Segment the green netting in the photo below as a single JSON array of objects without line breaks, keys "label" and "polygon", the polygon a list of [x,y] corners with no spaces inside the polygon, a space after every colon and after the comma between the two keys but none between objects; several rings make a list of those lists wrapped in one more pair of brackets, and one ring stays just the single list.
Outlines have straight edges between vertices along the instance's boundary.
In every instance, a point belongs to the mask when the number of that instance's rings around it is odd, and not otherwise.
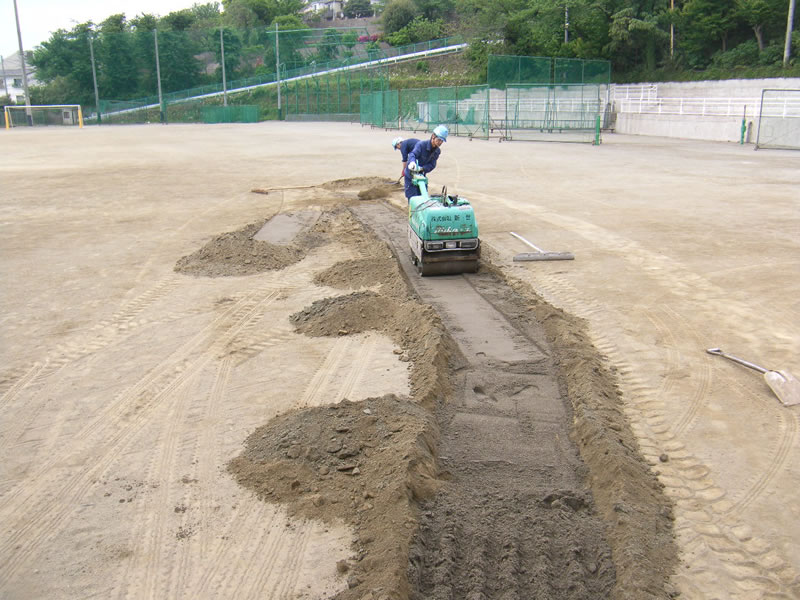
[{"label": "green netting", "polygon": [[447,125],[451,135],[488,138],[489,132],[489,89],[486,85],[438,88],[410,89],[368,93],[361,96],[360,115],[362,124],[385,128],[394,128],[417,131],[430,131],[437,125],[442,124]]},{"label": "green netting", "polygon": [[[155,32],[142,30],[131,37],[108,35],[96,41],[97,56],[106,56],[105,46],[120,46],[116,60],[124,69],[111,65],[102,67],[129,74],[123,79],[131,83],[132,89],[118,90],[135,94],[135,89],[151,90],[153,95],[119,103],[112,101],[101,102],[100,114],[124,112],[103,118],[104,122],[145,122],[153,119],[148,113],[162,101],[167,106],[186,100],[218,96],[275,85],[277,81],[290,84],[309,78],[326,77],[310,84],[308,92],[296,89],[295,106],[298,110],[313,86],[315,96],[307,101],[308,109],[288,113],[295,116],[330,114],[358,116],[358,101],[353,91],[356,86],[361,94],[365,90],[387,89],[385,82],[379,85],[354,82],[351,74],[367,62],[373,73],[365,79],[384,80],[386,66],[385,62],[397,56],[455,46],[464,42],[459,36],[382,49],[364,28],[334,28],[283,30],[276,32],[270,29],[239,29],[227,27],[183,32],[161,31],[157,33],[162,95],[159,100],[155,56]],[[279,112],[261,107],[260,118],[278,118]],[[221,49],[224,45],[226,81],[223,86]],[[134,50],[137,63],[131,63],[131,54]],[[322,74],[334,70],[341,70],[332,78],[332,73]],[[88,122],[98,122],[95,116]]]},{"label": "green netting", "polygon": [[512,56],[501,55],[489,55],[487,81],[489,86],[494,89],[504,89],[507,84],[516,83],[550,83],[552,79],[552,59],[544,57]]},{"label": "green netting", "polygon": [[596,141],[598,119],[602,113],[604,104],[602,98],[600,85],[592,84],[567,84],[563,85],[507,85],[505,92],[505,116],[503,124],[505,138],[511,140],[548,140],[589,142]]},{"label": "green netting", "polygon": [[236,122],[245,123],[254,123],[258,121],[258,106],[250,105],[237,105],[233,106],[203,106],[203,122],[208,124],[219,123],[232,123]]},{"label": "green netting", "polygon": [[294,120],[328,119],[358,121],[362,109],[360,99],[363,94],[385,89],[388,79],[382,70],[372,70],[364,72],[345,71],[318,77],[305,77],[287,81],[282,88],[282,107],[287,119]]},{"label": "green netting", "polygon": [[487,79],[489,86],[494,89],[502,89],[511,84],[540,84],[559,83],[563,84],[584,83],[603,83],[608,84],[610,80],[610,62],[601,60],[593,60],[539,57],[496,55],[489,55]]}]

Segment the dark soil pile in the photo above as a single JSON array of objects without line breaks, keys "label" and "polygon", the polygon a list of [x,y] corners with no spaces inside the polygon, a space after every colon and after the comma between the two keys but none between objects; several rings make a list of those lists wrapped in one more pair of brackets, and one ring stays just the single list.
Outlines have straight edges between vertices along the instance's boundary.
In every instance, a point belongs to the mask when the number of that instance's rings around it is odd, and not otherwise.
[{"label": "dark soil pile", "polygon": [[414,403],[391,395],[354,403],[349,402],[291,412],[281,416],[257,430],[246,440],[246,450],[229,464],[229,469],[241,485],[253,490],[266,501],[283,503],[292,515],[349,523],[356,532],[356,560],[339,564],[340,572],[347,572],[349,589],[337,595],[337,599],[392,599],[408,597],[406,574],[410,538],[416,527],[415,503],[431,494],[436,488],[434,454],[436,443],[436,426],[431,412]]},{"label": "dark soil pile", "polygon": [[252,275],[266,271],[283,269],[302,260],[310,249],[323,243],[323,237],[307,232],[300,241],[289,245],[279,245],[253,239],[254,235],[261,229],[266,221],[260,221],[248,225],[239,230],[222,234],[210,241],[197,251],[180,259],[174,267],[175,272],[192,275],[211,277]]}]

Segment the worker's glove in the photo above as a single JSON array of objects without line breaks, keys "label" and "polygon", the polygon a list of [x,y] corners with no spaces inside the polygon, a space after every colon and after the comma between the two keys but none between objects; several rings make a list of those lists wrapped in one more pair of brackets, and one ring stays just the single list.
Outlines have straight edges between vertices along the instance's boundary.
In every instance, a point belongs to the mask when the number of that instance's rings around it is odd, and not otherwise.
[{"label": "worker's glove", "polygon": [[409,162],[407,166],[410,172],[416,172],[418,169],[418,164],[417,166],[416,162]]}]

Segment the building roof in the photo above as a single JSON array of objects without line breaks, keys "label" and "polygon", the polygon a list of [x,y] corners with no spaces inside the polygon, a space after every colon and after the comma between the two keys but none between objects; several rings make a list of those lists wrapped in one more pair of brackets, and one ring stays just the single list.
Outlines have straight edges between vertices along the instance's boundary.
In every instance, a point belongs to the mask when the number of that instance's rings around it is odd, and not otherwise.
[{"label": "building roof", "polygon": [[[22,77],[22,64],[19,51],[18,51],[8,56],[3,56],[2,65],[4,69],[6,77]],[[25,61],[28,76],[30,77],[34,70],[29,60]]]}]

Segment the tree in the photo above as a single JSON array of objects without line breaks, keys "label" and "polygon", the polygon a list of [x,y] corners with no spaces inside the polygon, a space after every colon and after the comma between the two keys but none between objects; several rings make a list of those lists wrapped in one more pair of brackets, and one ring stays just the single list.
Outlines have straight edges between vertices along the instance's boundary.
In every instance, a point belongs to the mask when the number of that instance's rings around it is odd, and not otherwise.
[{"label": "tree", "polygon": [[411,22],[418,14],[417,8],[411,0],[391,0],[386,6],[381,17],[385,33],[389,34],[400,30]]},{"label": "tree", "polygon": [[112,15],[99,25],[98,43],[95,47],[95,55],[98,65],[98,85],[101,95],[107,98],[124,99],[130,98],[137,91],[137,66],[131,58],[133,51],[132,41],[124,13]]},{"label": "tree", "polygon": [[736,10],[739,17],[752,28],[760,52],[764,50],[765,46],[765,38],[766,30],[768,29],[780,34],[781,26],[785,19],[785,7],[783,1],[769,0],[736,0]]},{"label": "tree", "polygon": [[344,16],[350,18],[358,18],[373,16],[373,10],[369,0],[348,0],[343,7]]},{"label": "tree", "polygon": [[654,12],[639,11],[634,7],[627,7],[612,15],[609,31],[610,40],[608,46],[610,53],[615,56],[617,65],[629,68],[637,64],[643,65],[646,70],[651,71],[656,68],[659,55],[665,48],[669,38],[668,33],[661,28],[659,15]]},{"label": "tree", "polygon": [[682,41],[682,47],[686,54],[689,65],[693,67],[705,67],[716,50],[727,50],[729,35],[736,25],[735,9],[732,3],[727,0],[688,0],[682,8],[679,21]]}]

